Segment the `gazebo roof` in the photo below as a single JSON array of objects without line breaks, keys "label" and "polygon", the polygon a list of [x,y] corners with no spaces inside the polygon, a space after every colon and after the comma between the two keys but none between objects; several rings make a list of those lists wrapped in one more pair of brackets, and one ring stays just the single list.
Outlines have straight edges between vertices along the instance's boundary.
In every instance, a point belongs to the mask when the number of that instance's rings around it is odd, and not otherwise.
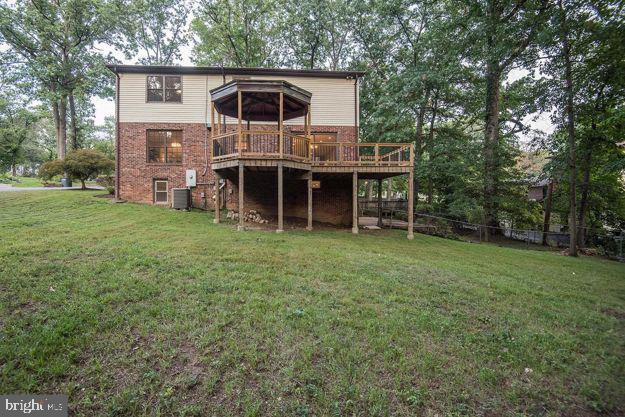
[{"label": "gazebo roof", "polygon": [[211,98],[218,112],[234,118],[238,118],[238,92],[242,91],[242,119],[252,121],[278,121],[280,105],[279,92],[283,92],[283,120],[304,116],[307,112],[307,108],[311,100],[312,93],[283,80],[233,80],[214,89],[210,90]]}]

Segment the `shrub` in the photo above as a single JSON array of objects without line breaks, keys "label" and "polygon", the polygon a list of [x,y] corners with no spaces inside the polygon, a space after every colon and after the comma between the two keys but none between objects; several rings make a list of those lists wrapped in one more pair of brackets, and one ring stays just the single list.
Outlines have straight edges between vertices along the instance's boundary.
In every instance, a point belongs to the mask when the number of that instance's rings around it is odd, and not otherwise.
[{"label": "shrub", "polygon": [[62,160],[52,160],[54,161],[49,161],[42,164],[38,172],[38,176],[42,179],[44,183],[50,182],[55,176],[64,174],[64,165]]},{"label": "shrub", "polygon": [[81,149],[73,151],[67,155],[63,163],[65,171],[70,177],[80,180],[82,189],[86,189],[85,181],[100,174],[109,174],[114,168],[114,161],[108,158],[102,153],[98,151],[89,149]]},{"label": "shrub", "polygon": [[110,194],[114,194],[115,188],[115,180],[113,176],[111,175],[104,175],[96,178],[96,183],[101,186],[105,188],[109,193]]}]

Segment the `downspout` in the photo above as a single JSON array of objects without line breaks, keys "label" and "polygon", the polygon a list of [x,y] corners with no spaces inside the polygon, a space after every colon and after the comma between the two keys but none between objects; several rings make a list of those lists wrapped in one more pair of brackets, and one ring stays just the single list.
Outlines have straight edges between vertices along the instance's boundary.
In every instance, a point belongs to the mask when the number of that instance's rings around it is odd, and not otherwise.
[{"label": "downspout", "polygon": [[117,71],[117,66],[115,66],[116,84],[115,108],[116,130],[116,163],[115,194],[115,199],[116,201],[120,200],[120,166],[121,168],[120,157],[121,154],[120,149],[120,124],[119,120],[120,110],[119,98],[120,92],[120,77]]},{"label": "downspout", "polygon": [[[225,70],[222,63],[221,67],[222,75],[222,84],[225,84],[226,82],[226,75]],[[226,120],[226,116],[224,113],[222,116],[222,124],[224,131],[224,133],[227,132]],[[219,132],[217,133],[221,133],[223,132]]]},{"label": "downspout", "polygon": [[[202,176],[205,176],[208,170],[209,161],[208,156],[208,130],[207,127],[204,131],[204,140],[205,166],[203,171]],[[205,115],[204,119],[205,127],[208,122],[208,106],[213,104],[209,103],[208,94],[208,75],[206,75],[205,80]],[[211,131],[215,128],[211,124]],[[211,146],[213,145],[211,140]]]},{"label": "downspout", "polygon": [[354,85],[354,93],[355,107],[354,118],[355,136],[356,142],[359,142],[359,79],[358,75],[356,75]]}]

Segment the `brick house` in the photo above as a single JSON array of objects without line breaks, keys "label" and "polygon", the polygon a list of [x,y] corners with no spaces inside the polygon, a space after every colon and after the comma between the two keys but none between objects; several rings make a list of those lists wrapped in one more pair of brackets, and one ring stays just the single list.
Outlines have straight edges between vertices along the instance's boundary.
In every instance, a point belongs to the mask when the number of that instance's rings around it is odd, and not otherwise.
[{"label": "brick house", "polygon": [[[220,207],[242,213],[255,209],[264,217],[276,219],[277,231],[283,231],[284,217],[307,220],[307,228],[312,229],[313,221],[352,226],[354,233],[358,231],[357,188],[359,179],[378,180],[398,175],[413,177],[413,152],[411,144],[364,144],[358,142],[359,108],[359,79],[365,74],[354,71],[330,71],[244,68],[108,65],[116,77],[116,112],[117,124],[116,199],[171,206],[172,188],[189,188],[193,207],[215,211],[215,222],[220,222]],[[239,216],[239,227],[244,228],[243,216]]]}]

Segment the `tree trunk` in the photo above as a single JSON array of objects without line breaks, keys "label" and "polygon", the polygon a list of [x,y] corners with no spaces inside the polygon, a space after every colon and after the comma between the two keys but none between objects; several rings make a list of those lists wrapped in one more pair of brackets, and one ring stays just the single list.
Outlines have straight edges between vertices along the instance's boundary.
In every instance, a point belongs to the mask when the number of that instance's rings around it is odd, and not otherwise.
[{"label": "tree trunk", "polygon": [[66,97],[61,97],[58,103],[58,122],[57,145],[57,151],[59,159],[64,160],[66,155],[67,135],[67,106]]},{"label": "tree trunk", "polygon": [[369,180],[367,180],[365,184],[365,201],[369,201],[370,200],[373,193],[373,181]]},{"label": "tree trunk", "polygon": [[434,137],[434,127],[435,121],[437,114],[438,90],[435,94],[432,107],[432,113],[431,117],[430,122],[427,145],[429,162],[428,166],[427,183],[427,203],[432,205],[433,197],[433,188],[432,169]]},{"label": "tree trunk", "polygon": [[422,102],[417,112],[416,129],[416,138],[415,161],[414,190],[414,202],[416,208],[419,198],[420,185],[419,183],[418,174],[422,166],[423,142],[423,128],[427,106],[429,101],[430,89],[428,88],[425,92]]},{"label": "tree trunk", "polygon": [[553,191],[553,182],[554,181],[550,180],[547,190],[547,194],[545,202],[544,217],[543,230],[542,241],[542,245],[547,245],[547,238],[550,227],[550,219],[552,207]]},{"label": "tree trunk", "polygon": [[569,256],[577,256],[577,239],[576,208],[576,148],[575,135],[574,112],[574,98],[572,68],[568,29],[566,19],[566,13],[562,5],[562,0],[558,1],[561,17],[560,26],[562,45],[562,58],[564,62],[565,70],[565,84],[566,106],[567,121],[566,122],[569,148],[569,179],[570,183],[569,194],[569,231],[570,237]]},{"label": "tree trunk", "polygon": [[[54,123],[55,125],[56,139],[57,159],[64,159],[66,151],[66,107],[64,99],[55,97],[52,99],[52,114]],[[55,84],[50,85],[50,89],[53,94],[57,92],[57,88]]]},{"label": "tree trunk", "polygon": [[69,95],[70,123],[71,139],[71,150],[76,150],[80,148],[79,142],[78,131],[78,124],[74,96],[73,93]]},{"label": "tree trunk", "polygon": [[[499,127],[499,96],[501,72],[498,64],[490,61],[487,65],[486,84],[486,105],[485,132],[483,148],[484,170],[484,205],[485,225],[493,227],[498,227],[498,210],[497,197],[498,165]],[[487,227],[485,230],[485,240],[488,241],[489,235],[497,230]]]},{"label": "tree trunk", "polygon": [[587,145],[587,148],[584,153],[583,180],[581,187],[581,195],[578,219],[578,248],[585,248],[586,232],[586,221],[589,202],[590,184],[590,173],[592,161],[592,143],[590,138]]},{"label": "tree trunk", "polygon": [[86,190],[86,186],[85,181],[84,179],[79,180],[81,181],[81,188],[82,190]]},{"label": "tree trunk", "polygon": [[387,201],[388,201],[392,200],[392,196],[393,180],[394,179],[390,178],[387,181]]},{"label": "tree trunk", "polygon": [[17,175],[17,165],[16,163],[12,163],[11,166],[12,173],[12,177],[15,178]]}]

